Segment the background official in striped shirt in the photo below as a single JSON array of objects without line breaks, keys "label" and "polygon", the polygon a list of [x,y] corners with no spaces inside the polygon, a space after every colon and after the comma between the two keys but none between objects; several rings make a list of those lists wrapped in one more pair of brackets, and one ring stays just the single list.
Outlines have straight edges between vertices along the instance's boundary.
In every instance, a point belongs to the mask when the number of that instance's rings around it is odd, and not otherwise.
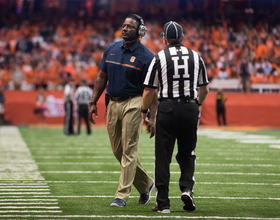
[{"label": "background official in striped shirt", "polygon": [[76,92],[75,96],[77,101],[78,107],[78,113],[77,134],[80,134],[81,120],[83,117],[86,124],[87,130],[87,134],[89,135],[91,134],[91,130],[88,115],[89,110],[88,103],[90,102],[92,95],[92,90],[91,88],[87,86],[87,83],[85,79],[81,80],[81,86],[79,86]]},{"label": "background official in striped shirt", "polygon": [[[179,182],[180,190],[183,192],[181,198],[184,203],[184,210],[191,211],[195,210],[195,205],[192,195],[194,180],[195,158],[194,151],[196,147],[197,137],[197,128],[200,116],[199,107],[205,99],[208,93],[208,81],[205,67],[203,61],[197,52],[187,48],[182,43],[183,31],[181,26],[175,22],[171,21],[164,25],[162,34],[164,44],[166,48],[158,53],[153,59],[150,65],[144,82],[145,88],[143,95],[143,101],[141,109],[143,119],[146,119],[146,114],[149,106],[155,96],[156,89],[158,90],[157,94],[159,101],[156,117],[155,136],[155,184],[157,192],[156,198],[157,206],[152,210],[163,213],[169,213],[170,202],[168,196],[170,175],[169,168],[171,161],[175,142],[177,138],[178,150],[176,158],[181,170],[181,176]],[[155,116],[152,109],[149,123],[153,125]],[[199,94],[196,90],[200,87]]]},{"label": "background official in striped shirt", "polygon": [[65,86],[64,91],[64,108],[65,112],[64,125],[64,134],[67,135],[74,135],[73,120],[73,106],[74,96],[75,84],[75,80],[71,77],[68,78],[68,82]]}]

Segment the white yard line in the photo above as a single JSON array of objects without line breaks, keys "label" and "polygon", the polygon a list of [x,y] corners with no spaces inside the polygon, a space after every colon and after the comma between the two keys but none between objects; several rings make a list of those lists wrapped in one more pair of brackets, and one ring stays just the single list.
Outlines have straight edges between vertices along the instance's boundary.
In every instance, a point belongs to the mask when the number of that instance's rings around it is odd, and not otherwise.
[{"label": "white yard line", "polygon": [[10,192],[17,191],[50,191],[50,189],[21,189],[23,188],[15,189],[8,188],[4,189],[0,189],[0,192],[5,191],[12,191]]},{"label": "white yard line", "polygon": [[15,185],[10,185],[10,184],[5,186],[1,186],[3,184],[0,184],[0,191],[3,189],[14,188],[20,188],[21,189],[26,188],[30,188],[34,189],[35,188],[49,188],[49,187],[45,185],[43,186],[35,186],[37,185],[33,186],[27,186],[23,185],[17,186],[19,185],[13,186]]},{"label": "white yard line", "polygon": [[9,198],[5,199],[0,199],[0,202],[9,201],[39,201],[40,202],[45,201],[51,201],[55,202],[53,201],[57,202],[59,200],[57,199],[14,199]]},{"label": "white yard line", "polygon": [[[120,171],[41,171],[41,173],[45,173],[60,174],[119,174],[122,172]],[[268,176],[280,176],[280,173],[251,173],[233,172],[195,172],[195,174],[201,174],[220,175],[253,175],[257,176],[261,175]],[[179,171],[171,171],[170,174],[181,174],[181,172]],[[147,171],[147,173],[149,173],[153,174],[155,172],[151,171]]]},{"label": "white yard line", "polygon": [[[60,210],[0,210],[0,213],[62,213],[62,211]],[[1,215],[1,217],[5,217],[3,216]],[[21,216],[17,216],[15,217],[19,217]]]},{"label": "white yard line", "polygon": [[55,206],[0,206],[0,209],[58,209],[61,207]]},{"label": "white yard line", "polygon": [[[97,162],[39,162],[36,164],[51,165],[118,165],[118,163]],[[196,166],[229,166],[252,167],[280,167],[280,165],[266,164],[224,164],[206,163],[196,163]],[[140,163],[143,165],[149,165],[154,166],[154,163]],[[172,163],[169,165],[174,166],[178,166],[178,163]]]},{"label": "white yard line", "polygon": [[[38,167],[33,158],[17,127],[11,126],[7,127],[0,127],[0,181],[1,179],[0,188],[0,209],[0,213],[61,213],[60,206],[59,208],[57,199],[29,199],[25,197],[37,195],[39,197],[47,195],[51,195],[49,187],[46,183],[40,181],[45,180],[38,170]],[[14,196],[19,196],[25,199],[13,199]],[[20,201],[25,201],[25,203],[15,203]],[[33,183],[28,183],[24,181],[33,181]],[[34,182],[39,180],[40,182]],[[52,200],[52,203],[48,202]]]},{"label": "white yard line", "polygon": [[45,203],[39,202],[41,203],[35,202],[15,202],[1,203],[0,201],[0,205],[39,205],[37,204],[44,205],[58,205],[57,201],[56,203]]},{"label": "white yard line", "polygon": [[[197,182],[194,184],[212,185],[244,185],[269,186],[280,186],[280,183],[251,183],[227,182]],[[59,184],[86,184],[84,183],[93,184],[93,183],[100,184],[104,183],[113,184],[117,184],[120,182],[116,181],[46,181],[46,183]],[[179,184],[179,182],[173,181],[175,182],[170,182],[170,184]]]},{"label": "white yard line", "polygon": [[[213,199],[232,200],[273,200],[280,201],[280,197],[278,198],[279,197],[272,198],[274,197],[224,197],[206,196],[196,196],[193,198],[198,199]],[[66,196],[55,196],[52,195],[48,196],[40,196],[40,198],[44,197],[51,198],[114,198],[114,195],[94,195],[70,196],[72,195]],[[180,196],[169,196],[169,198],[174,199],[179,199],[182,197]],[[128,198],[135,199],[139,199],[139,198],[138,194],[137,196],[131,196]],[[38,196],[36,196],[25,196],[27,197],[34,198]],[[155,198],[155,196],[151,196],[151,198]]]},{"label": "white yard line", "polygon": [[125,219],[127,218],[134,219],[138,218],[143,219],[210,219],[227,220],[231,219],[238,220],[280,220],[280,218],[273,218],[253,217],[246,217],[218,216],[188,216],[190,215],[184,216],[173,216],[171,210],[171,214],[161,214],[157,216],[141,215],[2,215],[2,217],[9,218],[13,217],[32,218],[51,218],[49,219],[58,218],[76,218],[74,219],[83,218],[88,219],[97,218],[101,219],[108,218],[121,218]]}]

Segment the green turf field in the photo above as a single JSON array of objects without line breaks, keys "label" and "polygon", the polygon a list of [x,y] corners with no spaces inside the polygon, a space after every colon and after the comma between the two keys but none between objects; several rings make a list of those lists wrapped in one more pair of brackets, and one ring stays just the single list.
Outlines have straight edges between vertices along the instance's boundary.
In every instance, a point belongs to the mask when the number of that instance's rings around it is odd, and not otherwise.
[{"label": "green turf field", "polygon": [[[187,212],[183,210],[183,203],[180,199],[181,193],[178,186],[178,180],[181,173],[174,157],[171,165],[171,179],[169,196],[171,201],[170,214],[155,213],[151,211],[155,204],[155,191],[152,192],[152,197],[148,205],[138,205],[139,194],[134,187],[126,207],[120,208],[110,206],[117,188],[120,174],[120,167],[112,153],[106,129],[93,129],[93,135],[87,136],[84,129],[80,136],[64,136],[61,129],[20,128],[17,134],[17,128],[7,130],[2,126],[0,134],[0,219],[251,219],[267,219],[280,220],[280,131],[228,131],[199,129],[199,133],[196,152],[197,158],[195,177],[194,198],[197,209],[193,212]],[[139,155],[143,166],[153,178],[154,162],[154,139],[149,139],[149,135],[143,130],[139,148]]]}]

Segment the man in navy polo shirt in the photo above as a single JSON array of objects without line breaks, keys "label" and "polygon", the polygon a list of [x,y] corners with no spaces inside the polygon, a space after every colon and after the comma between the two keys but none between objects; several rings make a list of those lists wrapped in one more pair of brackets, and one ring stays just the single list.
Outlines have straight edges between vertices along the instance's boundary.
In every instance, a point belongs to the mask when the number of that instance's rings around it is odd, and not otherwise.
[{"label": "man in navy polo shirt", "polygon": [[154,185],[154,181],[141,166],[138,155],[138,151],[139,139],[142,127],[143,121],[140,114],[140,107],[142,103],[143,83],[150,63],[154,56],[144,45],[142,45],[139,38],[143,37],[146,33],[146,29],[142,18],[135,14],[130,14],[125,20],[122,26],[122,41],[112,43],[105,49],[102,60],[100,64],[100,71],[95,84],[92,97],[90,104],[89,115],[90,121],[95,124],[92,114],[97,117],[97,110],[96,103],[105,89],[108,81],[107,93],[110,98],[107,115],[107,128],[113,152],[115,156],[120,163],[122,169],[118,187],[114,200],[110,206],[121,207],[125,207],[131,191],[132,183],[140,194],[139,204],[147,204],[150,198],[150,194]]}]

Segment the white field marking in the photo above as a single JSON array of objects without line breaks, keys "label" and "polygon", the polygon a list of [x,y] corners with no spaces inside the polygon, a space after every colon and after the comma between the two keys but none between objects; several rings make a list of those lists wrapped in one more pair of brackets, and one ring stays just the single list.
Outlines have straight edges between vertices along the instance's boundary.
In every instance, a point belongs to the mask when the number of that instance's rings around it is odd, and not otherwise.
[{"label": "white field marking", "polygon": [[55,206],[0,206],[0,209],[58,209],[61,207]]},{"label": "white field marking", "polygon": [[240,140],[239,142],[243,143],[258,144],[280,144],[280,140]]},{"label": "white field marking", "polygon": [[[267,186],[280,186],[280,183],[241,183],[227,182],[225,183],[221,182],[196,182],[196,184],[212,185],[252,185]],[[178,184],[180,182],[172,182],[170,183],[174,183]]]},{"label": "white field marking", "polygon": [[45,201],[53,201],[58,202],[58,199],[13,199],[7,198],[9,199],[0,199],[0,202],[9,201],[40,201],[38,202]]},{"label": "white field marking", "polygon": [[15,186],[14,185],[10,186],[12,185],[5,186],[1,186],[3,184],[0,184],[0,192],[1,190],[1,189],[14,188],[22,188],[20,189],[27,188],[34,188],[32,189],[37,188],[48,188],[50,187],[43,185],[45,186],[23,186],[25,185],[17,186],[19,185]]},{"label": "white field marking", "polygon": [[[36,164],[53,165],[118,165],[118,163],[114,163],[98,162],[39,162]],[[280,165],[264,164],[220,164],[202,163],[196,163],[196,166],[229,166],[254,167],[254,166],[259,167],[276,167],[280,166]],[[154,166],[154,163],[140,163],[143,165],[150,165]],[[174,166],[179,166],[178,163],[172,163],[169,165]]]},{"label": "white field marking", "polygon": [[[243,132],[225,131],[219,130],[215,130],[201,129],[203,130],[198,130],[198,135],[205,135],[209,138],[220,139],[233,139],[237,141],[237,142],[249,144],[280,144],[280,139],[276,139],[276,137],[267,135],[253,135],[247,134]],[[277,147],[271,147],[274,148],[279,148]],[[276,145],[271,145],[274,146]]]},{"label": "white field marking", "polygon": [[[235,200],[275,200],[280,201],[280,198],[264,197],[223,197],[205,196],[196,196],[195,199],[216,199]],[[110,195],[92,195],[74,196],[55,196],[49,195],[51,196],[45,196],[45,197],[52,198],[114,198],[114,196]],[[180,196],[169,196],[169,198],[175,199],[179,199],[182,197]],[[137,196],[131,196],[128,198],[138,199],[140,199],[139,198],[138,194]],[[35,196],[25,196],[28,197],[37,197]],[[155,196],[151,196],[151,198],[155,198]],[[43,195],[39,197],[44,197]]]},{"label": "white field marking", "polygon": [[[195,172],[195,174],[203,174],[220,175],[254,175],[259,176],[257,175],[274,176],[280,176],[280,173],[250,173],[232,172]],[[73,174],[87,173],[92,174],[90,173],[101,174],[107,174],[105,173],[114,174],[119,174],[122,172],[120,171],[43,171],[40,173],[48,173],[61,174],[65,174],[69,173]],[[178,171],[171,171],[170,174],[180,174],[182,173]],[[147,171],[147,173],[155,173],[152,171]]]},{"label": "white field marking", "polygon": [[[196,184],[213,185],[213,184],[218,185],[251,185],[268,186],[280,186],[280,183],[249,183],[225,182],[196,182]],[[117,184],[120,182],[116,181],[47,181],[45,182],[52,183],[75,184],[83,184],[87,183],[91,184],[93,183],[100,184],[104,183],[113,184]],[[170,182],[170,184],[179,184],[179,182]]]},{"label": "white field marking", "polygon": [[[65,153],[78,155],[81,154],[86,154],[84,153],[91,154],[95,154],[107,156],[108,155],[112,155],[112,152],[108,151],[97,151],[93,150],[89,151],[82,151],[78,150],[73,152],[69,152],[68,150],[68,152],[65,150],[54,150],[56,151],[51,151],[51,153],[55,155],[55,154],[59,155],[60,154],[65,154]],[[50,152],[50,150],[45,150],[47,151],[36,151],[36,154],[46,154],[46,152]]]},{"label": "white field marking", "polygon": [[34,156],[34,158],[47,159],[63,159],[61,158],[70,159],[114,159],[116,158],[112,155],[113,156]]},{"label": "white field marking", "polygon": [[31,218],[52,218],[50,219],[56,218],[60,218],[58,219],[65,218],[76,218],[74,219],[83,218],[89,219],[92,218],[98,218],[102,219],[107,218],[127,218],[134,219],[138,218],[145,219],[192,219],[216,219],[227,220],[231,219],[238,220],[280,220],[280,218],[276,218],[250,217],[238,217],[218,216],[174,216],[170,214],[166,214],[168,215],[153,216],[139,215],[2,215],[2,217],[8,218],[19,217],[26,218],[24,217]]},{"label": "white field marking", "polygon": [[252,140],[269,140],[276,139],[275,137],[267,135],[258,135],[246,134],[245,132],[233,131],[214,130],[204,129],[199,129],[197,133],[198,135],[202,135],[206,136],[210,138],[221,139],[228,139],[245,140],[243,139]]},{"label": "white field marking", "polygon": [[[8,167],[4,166],[3,165],[4,169],[1,169],[0,176],[0,180],[7,179],[25,179],[44,180],[44,179],[38,170],[38,167],[33,159],[31,154],[26,144],[22,138],[20,133],[17,127],[11,126],[6,127],[5,125],[0,128],[0,149],[1,153],[0,156],[0,160],[2,164],[13,162],[13,165],[9,165]],[[29,161],[30,165],[28,167],[16,165],[18,161],[24,159]],[[21,171],[20,177],[15,171]]]},{"label": "white field marking", "polygon": [[39,205],[37,204],[44,205],[58,205],[57,201],[56,203],[45,203],[39,202],[41,203],[35,202],[37,203],[31,202],[32,203],[26,202],[18,202],[10,203],[12,202],[6,203],[1,203],[0,201],[0,205]]},{"label": "white field marking", "polygon": [[50,189],[20,189],[22,188],[18,189],[13,189],[8,188],[4,189],[0,189],[0,193],[2,191],[50,191]]},{"label": "white field marking", "polygon": [[[20,180],[27,181],[25,180],[41,181],[45,180],[41,174],[38,170],[38,167],[33,158],[17,127],[11,126],[9,127],[0,127],[0,162],[1,160],[0,176],[1,184],[6,184],[5,186],[1,185],[0,192],[1,198],[6,198],[1,202],[5,202],[9,201],[11,203],[12,200],[7,200],[14,196],[23,196],[21,197],[36,195],[40,196],[44,195],[51,195],[50,190],[46,184],[42,185],[42,182],[36,183],[36,185],[32,185],[26,186],[26,183],[22,182],[17,182],[14,180]],[[5,205],[0,207],[0,209],[9,209],[7,210],[0,210],[0,213],[6,213],[17,212],[30,213],[39,212],[43,213],[50,212],[63,212],[59,210],[52,210],[50,211],[45,209],[60,209],[56,203],[55,206],[47,206],[39,202],[46,201],[46,200],[40,198],[35,206],[21,206],[18,204],[14,204],[13,206],[9,206]],[[18,161],[23,161],[28,164],[21,165]],[[33,209],[43,209],[42,211],[34,210]],[[32,210],[28,210],[19,210],[18,209],[30,209]],[[33,201],[33,204],[35,200],[24,200],[27,201]],[[10,181],[4,183],[2,181]],[[55,202],[58,203],[56,198]],[[16,209],[18,210],[14,210],[10,209]]]},{"label": "white field marking", "polygon": [[280,145],[271,145],[268,147],[273,148],[280,149]]},{"label": "white field marking", "polygon": [[[46,159],[114,159],[116,158],[112,155],[113,156],[36,156],[33,158]],[[155,159],[155,157],[153,156],[141,156],[141,158],[146,159]]]},{"label": "white field marking", "polygon": [[258,153],[242,153],[244,152],[237,153],[233,152],[229,152],[227,153],[216,153],[219,155],[240,155],[253,156],[257,154]]},{"label": "white field marking", "polygon": [[7,195],[13,195],[18,194],[23,195],[28,194],[26,195],[31,194],[43,194],[41,195],[50,194],[52,193],[48,192],[15,192],[11,193],[9,192],[2,193],[1,191],[0,195],[4,195],[2,194]]},{"label": "white field marking", "polygon": [[[280,157],[279,159],[274,159],[270,158],[272,159],[266,158],[268,159],[264,158],[225,158],[225,160],[242,160],[249,161],[247,160],[256,161],[280,161]],[[216,158],[211,157],[207,157],[209,158],[203,158],[205,159],[212,160]]]},{"label": "white field marking", "polygon": [[[4,211],[0,210],[0,213],[62,213],[62,211],[60,210],[2,210]],[[1,217],[3,217],[2,214]]]},{"label": "white field marking", "polygon": [[246,167],[256,167],[254,166],[259,167],[276,167],[280,166],[280,165],[264,164],[219,164],[203,163],[197,163],[196,166],[198,165],[199,166],[233,166],[237,167],[235,166]]}]

